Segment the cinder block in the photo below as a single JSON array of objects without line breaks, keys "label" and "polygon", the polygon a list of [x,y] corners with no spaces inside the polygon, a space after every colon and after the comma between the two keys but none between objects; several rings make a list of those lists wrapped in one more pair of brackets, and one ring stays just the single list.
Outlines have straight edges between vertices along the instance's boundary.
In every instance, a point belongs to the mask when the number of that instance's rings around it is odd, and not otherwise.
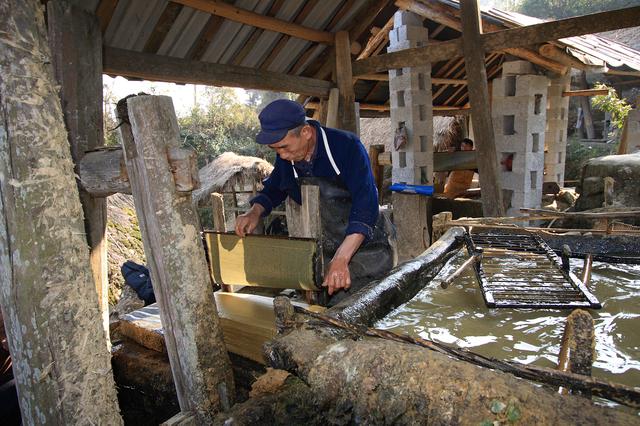
[{"label": "cinder block", "polygon": [[527,61],[511,61],[503,63],[502,68],[502,76],[509,75],[514,75],[533,74],[534,72],[533,64]]},{"label": "cinder block", "polygon": [[548,78],[544,76],[532,75],[520,75],[516,77],[516,96],[526,96],[538,94],[542,95],[544,99],[543,98],[542,108],[546,108],[546,99],[548,82]]},{"label": "cinder block", "polygon": [[423,18],[416,14],[412,12],[399,10],[400,11],[395,12],[394,17],[394,28],[408,25],[417,26],[422,26]]}]

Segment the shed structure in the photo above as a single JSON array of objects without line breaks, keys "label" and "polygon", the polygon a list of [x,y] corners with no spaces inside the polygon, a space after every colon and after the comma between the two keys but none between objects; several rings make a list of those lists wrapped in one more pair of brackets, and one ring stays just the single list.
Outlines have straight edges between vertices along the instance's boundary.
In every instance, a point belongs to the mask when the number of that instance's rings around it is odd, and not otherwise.
[{"label": "shed structure", "polygon": [[[636,78],[640,73],[638,53],[586,34],[636,26],[640,19],[640,6],[545,23],[523,22],[519,16],[494,10],[480,11],[476,0],[359,0],[234,0],[88,0],[0,1],[0,22],[9,29],[0,41],[0,117],[18,130],[2,128],[0,171],[9,178],[0,180],[0,264],[13,274],[1,274],[1,299],[16,365],[21,365],[19,384],[25,419],[48,415],[41,422],[75,423],[85,414],[91,392],[76,392],[76,386],[59,385],[83,369],[75,366],[93,358],[83,345],[75,346],[78,362],[58,363],[40,333],[65,333],[47,321],[28,321],[33,312],[51,309],[64,325],[75,321],[51,299],[15,296],[34,281],[20,262],[42,267],[59,262],[65,251],[20,250],[20,243],[31,250],[27,237],[36,234],[46,243],[59,239],[46,225],[27,233],[29,223],[46,224],[51,217],[79,243],[80,203],[71,204],[75,195],[69,150],[63,149],[62,111],[75,164],[79,164],[87,151],[104,145],[101,124],[102,74],[157,81],[228,86],[297,93],[319,120],[350,131],[357,131],[357,116],[387,116],[394,102],[389,102],[389,72],[414,68],[431,71],[426,108],[434,115],[471,114],[474,133],[479,140],[477,162],[481,178],[484,213],[489,216],[503,215],[502,190],[488,85],[499,75],[506,56],[535,64],[537,73],[562,77],[572,68],[605,71],[618,76]],[[125,136],[125,157],[137,208],[147,213],[147,257],[162,279],[160,304],[168,319],[164,323],[181,409],[208,424],[214,411],[229,408],[233,386],[212,296],[207,291],[206,268],[190,200],[190,189],[176,190],[167,155],[177,140],[177,125],[170,100],[160,97],[143,97],[129,101],[133,118],[120,129]],[[71,294],[72,275],[87,279],[91,268],[101,302],[106,299],[104,194],[118,191],[103,188],[101,195],[93,195],[78,176],[91,259],[82,275],[71,268],[59,268],[70,275],[51,283]],[[425,43],[385,53],[396,13],[412,13],[412,22],[422,23],[428,38]],[[74,191],[41,178],[42,192],[29,192],[30,211],[16,214],[18,194],[30,183],[20,172],[37,167],[39,172],[63,174]],[[91,411],[91,421],[118,424],[111,383],[107,379],[101,387],[110,401]],[[82,365],[89,372],[109,372],[105,329],[96,326],[91,335],[101,366]],[[29,156],[33,141],[20,137],[22,128],[37,129],[38,143],[49,141],[43,129],[56,129],[51,149]],[[24,74],[36,71],[41,78],[16,82],[15,67],[33,64]],[[40,112],[29,99],[15,103],[26,92],[45,97],[48,102]],[[98,312],[90,298],[76,297],[79,312]],[[30,349],[19,352],[20,330],[30,326]],[[18,120],[12,109],[29,108],[30,120]],[[74,212],[74,229],[64,227],[64,212]],[[50,62],[61,88],[58,102]],[[55,199],[60,212],[43,206]],[[191,169],[185,156],[184,172],[189,179]],[[47,4],[46,29],[41,4]],[[434,170],[428,154],[425,169]],[[66,190],[66,198],[57,198],[58,192]],[[185,287],[196,282],[196,292]]]}]

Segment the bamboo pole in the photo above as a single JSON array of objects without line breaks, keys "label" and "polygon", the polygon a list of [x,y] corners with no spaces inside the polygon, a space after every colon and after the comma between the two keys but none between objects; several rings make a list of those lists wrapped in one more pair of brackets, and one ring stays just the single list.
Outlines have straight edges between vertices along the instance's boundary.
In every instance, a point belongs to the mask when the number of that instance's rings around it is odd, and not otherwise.
[{"label": "bamboo pole", "polygon": [[472,256],[465,261],[459,268],[442,281],[440,285],[442,289],[447,289],[451,283],[467,270],[470,266],[475,265],[480,262],[482,258],[482,254],[481,253]]}]

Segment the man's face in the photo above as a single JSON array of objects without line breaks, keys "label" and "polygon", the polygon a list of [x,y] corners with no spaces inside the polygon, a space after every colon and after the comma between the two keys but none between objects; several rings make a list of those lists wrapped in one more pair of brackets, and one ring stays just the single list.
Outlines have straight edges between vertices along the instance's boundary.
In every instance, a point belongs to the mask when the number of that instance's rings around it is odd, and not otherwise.
[{"label": "man's face", "polygon": [[301,130],[298,136],[295,135],[293,131],[289,131],[283,139],[275,143],[268,146],[276,152],[282,160],[295,162],[304,160],[309,150],[310,144],[310,134],[311,136],[310,126],[306,125]]}]

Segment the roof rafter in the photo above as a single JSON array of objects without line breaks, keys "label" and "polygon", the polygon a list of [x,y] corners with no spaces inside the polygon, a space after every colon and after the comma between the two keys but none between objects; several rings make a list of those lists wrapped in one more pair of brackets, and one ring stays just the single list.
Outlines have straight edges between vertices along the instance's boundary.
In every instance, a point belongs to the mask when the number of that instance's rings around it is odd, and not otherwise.
[{"label": "roof rafter", "polygon": [[305,40],[331,45],[335,42],[333,33],[314,29],[257,13],[214,0],[170,0],[176,3],[231,20],[237,22],[266,30],[287,34],[291,36]]},{"label": "roof rafter", "polygon": [[[583,16],[482,34],[481,41],[486,51],[506,51],[520,48],[538,43],[597,32],[602,32],[616,29],[636,26],[640,19],[640,6],[605,12]],[[435,62],[463,55],[462,37],[435,45],[404,50],[361,60],[355,62],[353,68],[354,76],[397,68],[415,66],[428,62]]]}]

